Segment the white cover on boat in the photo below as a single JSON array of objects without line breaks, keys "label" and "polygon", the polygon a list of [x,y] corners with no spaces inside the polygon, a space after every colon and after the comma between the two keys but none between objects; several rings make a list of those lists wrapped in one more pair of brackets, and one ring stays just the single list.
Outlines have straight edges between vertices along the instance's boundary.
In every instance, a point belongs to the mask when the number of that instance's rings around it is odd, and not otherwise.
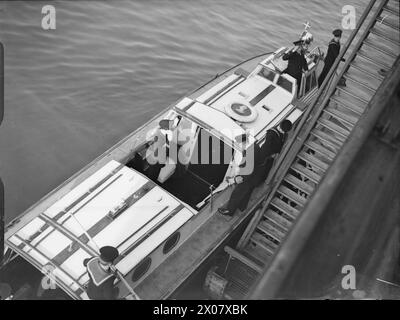
[{"label": "white cover on boat", "polygon": [[[160,245],[174,232],[194,215],[196,211],[181,202],[141,174],[113,160],[77,186],[51,206],[40,215],[29,222],[23,227],[7,239],[7,243],[27,260],[41,270],[43,266],[50,265],[54,270],[54,274],[65,291],[75,298],[83,297],[83,285],[89,280],[83,263],[84,259],[93,256],[93,252],[97,252],[97,248],[107,245],[116,246],[125,257],[119,260],[116,266],[122,274],[126,274],[134,268],[138,262]],[[113,219],[112,214],[125,200],[131,205]],[[94,240],[95,244],[88,240],[85,231]]]},{"label": "white cover on boat", "polygon": [[263,133],[268,129],[272,127],[283,119],[291,109],[291,103],[293,99],[293,95],[272,82],[257,75],[255,75],[250,77],[238,85],[228,93],[211,105],[217,109],[225,112],[225,108],[233,102],[240,102],[247,105],[263,91],[270,87],[272,90],[253,106],[258,115],[254,121],[243,123],[242,127],[252,131],[254,136],[258,138],[258,134]]},{"label": "white cover on boat", "polygon": [[196,102],[186,112],[200,121],[206,124],[214,130],[219,133],[225,137],[230,141],[226,142],[236,142],[235,137],[240,136],[246,133],[241,126],[240,126],[224,113],[204,105],[200,103]]}]

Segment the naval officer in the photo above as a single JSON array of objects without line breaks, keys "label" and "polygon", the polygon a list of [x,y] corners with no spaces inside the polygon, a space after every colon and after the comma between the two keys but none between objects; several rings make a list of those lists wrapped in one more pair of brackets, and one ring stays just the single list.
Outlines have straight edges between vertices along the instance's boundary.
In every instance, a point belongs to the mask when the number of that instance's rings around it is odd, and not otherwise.
[{"label": "naval officer", "polygon": [[269,129],[266,134],[265,143],[260,147],[256,142],[252,147],[251,151],[254,155],[248,155],[254,157],[254,168],[251,174],[243,176],[236,176],[234,179],[237,185],[233,191],[229,200],[226,205],[218,209],[219,213],[225,216],[232,216],[238,207],[242,212],[246,209],[252,193],[254,189],[266,179],[273,164],[273,155],[280,153],[287,138],[289,132],[292,128],[292,121],[285,119],[277,127]]},{"label": "naval officer", "polygon": [[[320,87],[329,72],[336,59],[340,52],[340,41],[342,33],[342,29],[336,29],[332,32],[334,36],[334,37],[330,42],[328,46],[327,56],[326,57],[324,61],[324,67],[318,79],[318,84]],[[346,61],[342,57],[341,61]]]},{"label": "naval officer", "polygon": [[114,286],[114,280],[116,279],[116,275],[114,273],[111,269],[111,266],[114,260],[119,256],[119,252],[115,247],[109,246],[105,246],[100,249],[100,256],[86,259],[84,261],[84,267],[85,265],[90,278],[87,290],[87,294],[90,299],[95,300],[114,300],[118,297],[119,289]]},{"label": "naval officer", "polygon": [[304,56],[305,52],[305,48],[302,46],[304,45],[302,40],[300,40],[293,43],[297,46],[293,50],[288,52],[283,55],[282,59],[288,61],[288,67],[282,72],[288,74],[297,80],[297,84],[298,92],[300,92],[300,88],[302,76],[303,71],[308,71],[308,64]]}]

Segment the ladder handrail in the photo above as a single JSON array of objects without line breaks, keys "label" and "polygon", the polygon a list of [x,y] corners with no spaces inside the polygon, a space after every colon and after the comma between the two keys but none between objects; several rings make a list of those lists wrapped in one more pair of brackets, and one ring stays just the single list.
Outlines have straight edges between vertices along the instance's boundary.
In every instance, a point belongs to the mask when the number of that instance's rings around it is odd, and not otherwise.
[{"label": "ladder handrail", "polygon": [[[278,159],[272,173],[266,182],[270,187],[270,191],[267,196],[263,207],[257,215],[254,215],[244,232],[237,245],[238,248],[243,248],[254,231],[259,221],[262,217],[270,202],[274,196],[276,191],[280,184],[307,136],[309,132],[317,120],[320,114],[329,100],[331,95],[336,89],[337,84],[344,72],[347,68],[352,60],[353,59],[347,59],[345,65],[336,80],[324,96],[323,102],[319,105],[317,110],[312,116],[311,120],[307,121],[312,112],[319,101],[331,78],[334,74],[341,60],[349,48],[372,8],[377,0],[371,0],[359,20],[357,26],[353,31],[343,48],[336,59],[327,76],[318,90],[317,96],[305,112],[296,129],[292,138],[285,147]],[[307,122],[306,134],[299,140],[300,133]],[[358,49],[354,47],[351,57],[354,57]],[[389,0],[383,0],[382,7]],[[296,141],[297,143],[296,147],[292,148]],[[279,171],[280,174],[277,178],[276,176]],[[361,45],[363,40],[361,36]],[[370,30],[367,27],[367,32]]]}]

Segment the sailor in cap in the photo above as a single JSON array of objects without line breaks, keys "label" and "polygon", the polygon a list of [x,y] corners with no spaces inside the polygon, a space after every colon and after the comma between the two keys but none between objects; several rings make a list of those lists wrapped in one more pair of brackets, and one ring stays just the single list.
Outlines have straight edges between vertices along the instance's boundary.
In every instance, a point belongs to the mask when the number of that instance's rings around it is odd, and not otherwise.
[{"label": "sailor in cap", "polygon": [[119,252],[115,247],[109,246],[105,246],[100,249],[100,256],[87,259],[84,260],[84,266],[86,266],[89,277],[90,278],[87,290],[87,294],[90,299],[95,300],[113,300],[117,298],[118,294],[118,288],[114,288],[114,280],[117,278],[111,269],[112,262],[119,256]]},{"label": "sailor in cap", "polygon": [[[334,37],[330,42],[328,46],[328,49],[326,57],[324,61],[324,67],[318,79],[318,83],[320,87],[326,76],[329,72],[336,59],[340,52],[340,39],[342,34],[342,30],[340,29],[336,29],[332,32],[334,36]],[[342,61],[346,61],[343,59],[342,57]]]},{"label": "sailor in cap", "polygon": [[300,40],[293,42],[296,47],[292,50],[284,54],[282,58],[284,60],[288,60],[288,67],[282,72],[288,74],[297,80],[297,85],[298,91],[300,90],[301,80],[303,71],[308,71],[308,65],[304,55],[305,53],[304,41],[300,39]]}]

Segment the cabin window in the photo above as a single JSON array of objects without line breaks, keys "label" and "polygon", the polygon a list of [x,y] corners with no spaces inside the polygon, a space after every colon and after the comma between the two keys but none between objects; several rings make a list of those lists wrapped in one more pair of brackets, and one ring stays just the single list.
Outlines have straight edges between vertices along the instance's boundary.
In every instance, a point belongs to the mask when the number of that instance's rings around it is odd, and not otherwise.
[{"label": "cabin window", "polygon": [[281,76],[280,76],[277,82],[277,86],[278,85],[289,92],[292,93],[292,82],[285,78]]},{"label": "cabin window", "polygon": [[273,71],[266,68],[262,68],[258,74],[258,75],[263,77],[271,81],[272,83],[275,77],[275,72],[273,72]]},{"label": "cabin window", "polygon": [[166,254],[174,248],[179,241],[180,237],[180,233],[178,232],[176,232],[168,238],[165,242],[163,249],[163,253]]},{"label": "cabin window", "polygon": [[149,269],[152,261],[150,257],[147,257],[139,263],[136,267],[132,275],[132,281],[135,282],[139,280]]}]

